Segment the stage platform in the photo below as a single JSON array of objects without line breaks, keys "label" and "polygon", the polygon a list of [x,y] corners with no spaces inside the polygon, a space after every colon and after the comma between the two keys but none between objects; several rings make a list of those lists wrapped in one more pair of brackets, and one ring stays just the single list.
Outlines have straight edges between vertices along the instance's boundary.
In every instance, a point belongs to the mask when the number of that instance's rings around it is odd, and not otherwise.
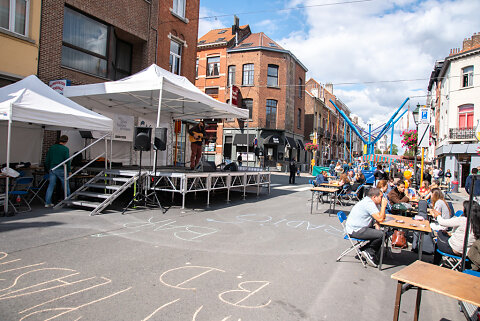
[{"label": "stage platform", "polygon": [[[145,177],[147,182],[146,187],[151,191],[159,191],[172,193],[172,200],[176,193],[182,195],[182,208],[185,208],[185,198],[188,193],[207,192],[207,206],[210,206],[210,193],[219,190],[227,190],[227,202],[230,202],[230,191],[241,191],[245,200],[246,193],[254,191],[258,197],[262,188],[266,188],[270,194],[271,190],[271,172],[258,168],[241,166],[238,171],[231,172],[227,171],[197,172],[184,167],[165,166],[161,167],[157,167],[156,171],[149,167],[143,167],[140,176]],[[139,175],[139,168],[134,166],[129,166],[108,170],[108,173],[114,175]],[[103,170],[90,168],[90,170],[97,171]]]},{"label": "stage platform", "polygon": [[260,193],[260,189],[265,186],[270,194],[270,184],[271,172],[267,171],[252,170],[244,170],[232,172],[214,171],[216,172],[198,172],[176,168],[173,170],[170,168],[160,168],[155,171],[147,171],[149,186],[149,190],[172,192],[172,199],[175,193],[182,195],[182,208],[185,208],[185,197],[187,193],[207,192],[207,206],[210,206],[210,194],[212,191],[223,190],[227,190],[227,202],[230,202],[230,190],[238,190],[242,192],[244,200],[247,192],[247,188],[252,187],[256,189],[257,197]]}]

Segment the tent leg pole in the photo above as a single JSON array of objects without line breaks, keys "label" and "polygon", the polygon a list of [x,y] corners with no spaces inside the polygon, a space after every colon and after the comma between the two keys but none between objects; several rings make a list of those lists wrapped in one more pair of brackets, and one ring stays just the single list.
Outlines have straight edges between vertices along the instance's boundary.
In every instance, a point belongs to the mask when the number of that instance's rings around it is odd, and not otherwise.
[{"label": "tent leg pole", "polygon": [[[12,121],[10,118],[8,121],[7,147],[7,152],[6,167],[9,168],[10,163],[10,159],[11,139]],[[7,176],[6,179],[5,197],[4,204],[4,209],[5,215],[8,215],[9,193],[9,176]],[[10,117],[12,117],[12,104],[10,104]]]}]

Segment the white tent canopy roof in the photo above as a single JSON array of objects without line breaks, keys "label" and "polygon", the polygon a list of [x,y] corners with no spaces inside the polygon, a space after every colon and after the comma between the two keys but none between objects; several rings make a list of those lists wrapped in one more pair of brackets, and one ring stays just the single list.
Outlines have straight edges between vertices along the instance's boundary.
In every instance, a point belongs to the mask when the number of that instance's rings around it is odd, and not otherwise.
[{"label": "white tent canopy roof", "polygon": [[248,118],[248,110],[235,107],[214,99],[203,92],[190,82],[187,78],[173,74],[154,64],[149,67],[135,74],[120,80],[102,83],[76,86],[67,86],[64,91],[64,95],[86,107],[101,111],[106,111],[144,117],[157,115],[160,92],[162,97],[161,116],[175,119],[226,118]]},{"label": "white tent canopy roof", "polygon": [[8,120],[43,125],[48,129],[55,129],[74,128],[90,130],[106,131],[111,132],[113,128],[113,120],[83,107],[58,93],[42,82],[36,76],[31,75],[13,84],[0,88],[0,120]]}]

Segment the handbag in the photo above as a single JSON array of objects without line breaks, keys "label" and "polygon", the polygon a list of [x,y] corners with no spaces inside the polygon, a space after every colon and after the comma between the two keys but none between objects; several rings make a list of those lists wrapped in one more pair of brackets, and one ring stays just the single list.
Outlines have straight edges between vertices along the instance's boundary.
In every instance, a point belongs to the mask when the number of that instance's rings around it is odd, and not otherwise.
[{"label": "handbag", "polygon": [[407,246],[407,242],[404,231],[395,230],[392,236],[392,239],[391,243],[393,248],[400,248],[400,249],[408,247]]}]

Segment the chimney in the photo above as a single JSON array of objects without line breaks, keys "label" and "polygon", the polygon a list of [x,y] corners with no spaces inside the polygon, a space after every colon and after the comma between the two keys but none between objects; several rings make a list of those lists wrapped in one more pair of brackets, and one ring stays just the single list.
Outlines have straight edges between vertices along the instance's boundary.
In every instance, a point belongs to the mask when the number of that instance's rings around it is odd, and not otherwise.
[{"label": "chimney", "polygon": [[465,38],[463,42],[463,44],[462,51],[466,51],[471,49],[473,46],[473,40],[470,38]]},{"label": "chimney", "polygon": [[474,33],[471,39],[472,41],[472,47],[475,47],[480,46],[480,32],[476,33]]},{"label": "chimney", "polygon": [[333,95],[333,84],[331,83],[326,83],[325,86],[325,90],[326,90],[331,94]]}]

